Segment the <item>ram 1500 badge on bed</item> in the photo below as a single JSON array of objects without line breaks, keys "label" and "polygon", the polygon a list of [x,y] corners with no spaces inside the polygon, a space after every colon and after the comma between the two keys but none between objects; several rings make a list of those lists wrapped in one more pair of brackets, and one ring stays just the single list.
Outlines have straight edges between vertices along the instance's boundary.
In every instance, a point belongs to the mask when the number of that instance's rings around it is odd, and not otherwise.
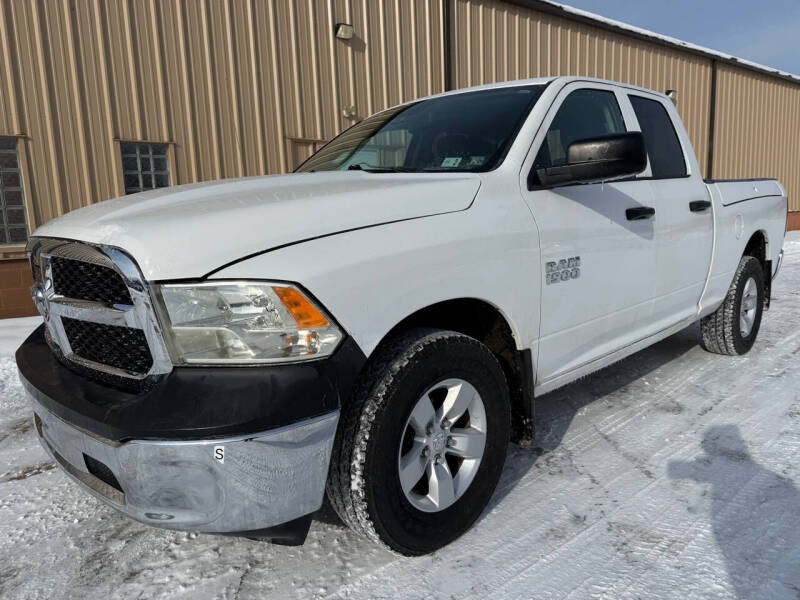
[{"label": "ram 1500 badge on bed", "polygon": [[533,398],[624,357],[700,319],[703,347],[712,352],[738,356],[751,350],[781,262],[787,207],[786,193],[776,180],[703,181],[689,138],[670,99],[652,91],[601,80],[559,78],[519,81],[457,91],[393,107],[362,121],[331,141],[290,175],[194,184],[118,198],[70,213],[38,229],[29,246],[35,301],[45,321],[16,352],[19,371],[32,400],[36,429],[46,450],[73,479],[114,508],[148,525],[301,543],[325,494],[345,524],[398,552],[412,555],[434,551],[462,534],[485,508],[500,476],[509,440],[531,441]]}]

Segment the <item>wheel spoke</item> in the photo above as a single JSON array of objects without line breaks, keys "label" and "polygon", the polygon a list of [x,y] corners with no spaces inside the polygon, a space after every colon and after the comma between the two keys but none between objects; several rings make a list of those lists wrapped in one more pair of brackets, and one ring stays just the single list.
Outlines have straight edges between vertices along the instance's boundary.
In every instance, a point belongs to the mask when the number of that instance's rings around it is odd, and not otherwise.
[{"label": "wheel spoke", "polygon": [[451,505],[455,500],[454,480],[445,460],[438,464],[431,462],[428,471],[429,497],[439,511]]},{"label": "wheel spoke", "polygon": [[417,435],[423,437],[426,435],[426,427],[435,420],[436,414],[430,399],[426,394],[416,404],[409,418],[409,423],[412,427]]},{"label": "wheel spoke", "polygon": [[740,332],[742,336],[749,336],[755,322],[758,305],[758,289],[755,280],[751,277],[745,282],[740,303]]},{"label": "wheel spoke", "polygon": [[743,295],[746,296],[750,296],[752,293],[753,288],[755,287],[755,283],[753,279],[749,278],[746,283],[743,291]]},{"label": "wheel spoke", "polygon": [[422,451],[425,446],[424,442],[415,441],[408,453],[402,456],[400,460],[400,467],[399,471],[401,486],[404,492],[407,493],[419,483],[425,473],[428,462],[428,459],[422,456]]},{"label": "wheel spoke", "polygon": [[450,434],[452,441],[452,445],[447,448],[446,452],[466,459],[475,458],[482,458],[485,446],[485,433],[479,431],[474,429],[453,429]]},{"label": "wheel spoke", "polygon": [[452,423],[456,421],[466,412],[473,401],[477,392],[474,387],[462,381],[457,384],[449,387],[447,393],[446,397],[440,410],[440,419],[446,419]]}]

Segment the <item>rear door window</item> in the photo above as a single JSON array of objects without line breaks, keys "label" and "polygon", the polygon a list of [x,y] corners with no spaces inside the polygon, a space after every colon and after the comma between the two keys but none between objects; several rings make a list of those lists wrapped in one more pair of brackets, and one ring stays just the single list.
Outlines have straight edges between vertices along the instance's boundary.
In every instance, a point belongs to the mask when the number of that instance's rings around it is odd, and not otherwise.
[{"label": "rear door window", "polygon": [[658,101],[631,95],[630,100],[643,134],[652,172],[652,177],[656,179],[664,179],[686,177],[687,171],[684,156],[679,140],[671,119],[664,106]]}]

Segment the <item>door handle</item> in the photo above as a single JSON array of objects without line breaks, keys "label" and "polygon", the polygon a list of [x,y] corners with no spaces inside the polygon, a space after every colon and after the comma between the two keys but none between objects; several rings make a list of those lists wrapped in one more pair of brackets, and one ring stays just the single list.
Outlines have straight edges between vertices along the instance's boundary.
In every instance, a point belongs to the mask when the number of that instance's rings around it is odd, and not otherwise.
[{"label": "door handle", "polygon": [[652,217],[655,213],[655,209],[651,207],[642,206],[638,207],[626,209],[626,216],[628,220],[639,220],[646,219]]},{"label": "door handle", "polygon": [[698,200],[689,202],[690,211],[695,212],[700,212],[705,210],[711,207],[711,202],[707,200]]}]

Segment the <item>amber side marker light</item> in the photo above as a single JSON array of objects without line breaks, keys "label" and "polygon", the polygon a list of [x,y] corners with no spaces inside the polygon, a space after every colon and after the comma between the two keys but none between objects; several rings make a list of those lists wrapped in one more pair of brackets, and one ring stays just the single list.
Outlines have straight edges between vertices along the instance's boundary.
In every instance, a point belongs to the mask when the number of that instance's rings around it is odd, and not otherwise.
[{"label": "amber side marker light", "polygon": [[296,322],[299,329],[309,329],[325,327],[329,325],[328,321],[300,292],[293,288],[273,286],[273,289]]}]

